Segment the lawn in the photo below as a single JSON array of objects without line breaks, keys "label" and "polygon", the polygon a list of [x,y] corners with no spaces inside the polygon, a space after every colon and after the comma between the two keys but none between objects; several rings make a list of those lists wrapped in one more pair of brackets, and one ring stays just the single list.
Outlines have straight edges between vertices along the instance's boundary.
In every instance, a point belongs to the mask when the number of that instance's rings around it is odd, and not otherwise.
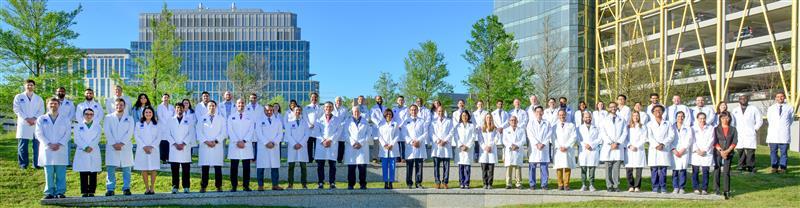
[{"label": "lawn", "polygon": [[[677,200],[632,202],[624,201],[597,201],[574,203],[545,204],[546,207],[671,207],[679,206],[710,207],[714,206],[727,207],[737,206],[746,207],[778,207],[797,206],[800,202],[800,165],[796,165],[800,159],[800,155],[793,152],[790,156],[790,165],[788,173],[780,175],[767,174],[769,157],[766,147],[760,147],[758,154],[758,161],[759,173],[755,175],[742,175],[735,172],[732,175],[732,199],[727,201],[681,201]],[[0,190],[0,195],[3,199],[0,203],[0,207],[30,207],[39,206],[44,186],[44,172],[40,169],[30,169],[22,170],[18,168],[16,158],[16,141],[11,133],[1,134],[0,141]],[[80,196],[78,174],[68,170],[67,197]],[[157,180],[156,192],[171,192],[170,177],[169,173],[160,173]],[[132,191],[136,194],[141,194],[144,190],[140,173],[135,172],[132,176]],[[102,195],[105,191],[105,172],[101,172],[98,176],[98,185],[97,194]],[[199,175],[194,174],[192,180],[192,191],[198,191],[200,182]],[[574,189],[580,187],[579,178],[573,178],[571,185]],[[382,188],[382,182],[373,182],[367,185],[371,188]],[[595,185],[600,189],[604,189],[604,179],[597,179]],[[643,190],[649,190],[649,178],[645,178],[643,182]],[[494,187],[499,188],[504,187],[504,181],[495,181]],[[121,175],[118,175],[119,182],[117,194],[121,194]],[[228,190],[230,186],[226,176],[223,190]],[[472,181],[472,186],[477,189],[480,185],[481,181]],[[347,187],[345,183],[340,182],[336,185],[341,188]],[[555,187],[555,180],[550,180],[550,187]],[[479,178],[479,173],[473,173],[473,178]],[[425,187],[432,187],[432,182],[427,182]],[[309,179],[313,181],[316,177],[312,173]],[[254,179],[251,183],[252,188],[256,188]],[[513,207],[526,207],[531,205],[518,205]],[[402,187],[402,184],[396,183],[396,187]],[[433,176],[425,176],[429,181]],[[450,186],[457,186],[452,182]],[[670,185],[672,180],[667,180]]]}]

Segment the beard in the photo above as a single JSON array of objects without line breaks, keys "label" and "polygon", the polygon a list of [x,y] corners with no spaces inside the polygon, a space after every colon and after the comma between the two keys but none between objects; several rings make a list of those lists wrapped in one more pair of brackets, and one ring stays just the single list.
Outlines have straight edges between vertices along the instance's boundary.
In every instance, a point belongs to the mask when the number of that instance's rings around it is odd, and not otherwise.
[{"label": "beard", "polygon": [[64,99],[65,95],[66,94],[56,94],[56,96],[60,99]]}]

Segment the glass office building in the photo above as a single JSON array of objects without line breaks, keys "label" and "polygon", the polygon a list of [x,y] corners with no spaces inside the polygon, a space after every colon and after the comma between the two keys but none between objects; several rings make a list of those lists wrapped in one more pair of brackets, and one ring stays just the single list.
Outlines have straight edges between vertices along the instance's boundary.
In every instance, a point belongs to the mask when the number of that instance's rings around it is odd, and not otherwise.
[{"label": "glass office building", "polygon": [[[319,82],[311,80],[312,75],[309,70],[310,43],[301,39],[296,14],[285,12],[265,12],[259,9],[237,9],[234,4],[228,9],[206,9],[202,5],[195,9],[187,9],[173,10],[173,23],[176,27],[176,33],[182,41],[177,53],[182,57],[181,72],[188,76],[187,86],[197,98],[202,91],[209,91],[214,99],[219,100],[225,90],[234,90],[226,76],[227,64],[238,54],[245,54],[263,61],[265,68],[269,73],[270,80],[259,95],[267,98],[281,94],[287,101],[292,99],[302,102],[307,101],[309,92],[319,92]],[[131,43],[131,54],[133,58],[142,57],[149,49],[153,36],[151,21],[158,18],[161,13],[142,13],[139,19],[139,39]]]},{"label": "glass office building", "polygon": [[103,97],[110,96],[113,92],[113,88],[116,84],[112,79],[112,74],[119,74],[122,81],[126,81],[134,75],[130,73],[134,67],[130,57],[130,52],[128,49],[114,48],[99,48],[95,49],[82,49],[87,55],[79,61],[74,61],[69,64],[70,70],[75,70],[77,69],[84,70],[84,80],[85,86],[94,90],[96,96]]}]

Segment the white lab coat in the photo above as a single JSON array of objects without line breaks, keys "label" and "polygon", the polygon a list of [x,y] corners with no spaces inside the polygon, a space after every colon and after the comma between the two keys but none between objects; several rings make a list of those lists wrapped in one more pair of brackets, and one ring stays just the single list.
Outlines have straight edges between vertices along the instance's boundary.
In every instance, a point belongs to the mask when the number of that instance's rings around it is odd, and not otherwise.
[{"label": "white lab coat", "polygon": [[[68,142],[70,138],[71,123],[71,119],[64,116],[58,116],[53,120],[47,113],[37,118],[35,133],[36,135],[36,139],[40,142],[39,151],[38,164],[43,166],[54,165],[63,165],[65,166],[69,164],[68,157],[69,151]],[[48,144],[58,144],[62,146],[56,151],[51,150]]]},{"label": "white lab coat", "polygon": [[701,112],[705,114],[706,116],[706,125],[710,126],[714,126],[717,122],[717,116],[714,109],[712,107],[708,106],[704,106],[701,108],[696,106],[691,108],[692,126],[697,126],[697,115]]},{"label": "white lab coat", "polygon": [[197,139],[196,134],[196,129],[198,117],[197,111],[192,112],[188,109],[184,114],[184,119],[189,119],[189,127],[190,125],[189,132],[189,137],[190,141],[192,141],[189,146],[190,148],[193,147],[197,146],[196,139]]},{"label": "white lab coat", "polygon": [[[600,149],[600,145],[604,142],[600,137],[599,129],[593,124],[588,125],[584,124],[577,127],[578,131],[577,130],[579,143],[578,165],[582,167],[596,167],[599,163]],[[585,145],[589,145],[593,150],[587,150]]]},{"label": "white lab coat", "polygon": [[[89,128],[84,121],[82,121],[72,126],[73,133],[73,137],[76,148],[74,155],[73,166],[72,168],[74,172],[101,172],[102,161],[99,147],[99,143],[102,132],[102,127],[99,122],[94,122]],[[85,152],[85,149],[90,147],[93,150],[89,153]],[[71,118],[70,116],[65,118]]]},{"label": "white lab coat", "polygon": [[[497,147],[498,143],[502,143],[502,139],[497,131],[493,131],[485,132],[481,130],[479,134],[479,143],[480,153],[478,161],[482,164],[493,164],[497,163]],[[490,150],[488,153],[485,148],[489,148]]]},{"label": "white lab coat", "polygon": [[[691,161],[691,165],[696,166],[702,166],[709,167],[713,165],[713,161],[715,133],[715,129],[713,126],[707,125],[703,128],[698,125],[693,128],[695,140],[692,146]],[[693,152],[700,150],[705,151],[704,156]]]},{"label": "white lab coat", "polygon": [[[647,158],[646,151],[644,148],[644,144],[648,142],[648,138],[647,135],[648,131],[644,125],[640,126],[636,126],[632,128],[628,128],[628,142],[626,150],[625,165],[626,168],[643,168],[647,166]],[[636,147],[636,151],[632,151],[632,147]]]},{"label": "white lab coat", "polygon": [[[298,119],[296,118],[287,122],[288,127],[286,128],[284,140],[287,145],[287,162],[309,162],[307,145],[308,139],[311,135],[312,130],[309,126],[307,121],[302,116]],[[299,149],[295,149],[294,146],[299,143],[302,147]]]},{"label": "white lab coat", "polygon": [[[160,170],[160,149],[159,144],[161,140],[158,138],[159,132],[159,125],[166,125],[167,119],[163,122],[165,123],[155,124],[151,122],[149,123],[135,122],[135,140],[137,143],[134,169],[147,171],[152,170]],[[153,148],[149,155],[144,151],[144,147],[149,146]]]},{"label": "white lab coat", "polygon": [[[504,131],[503,135],[502,142],[504,146],[504,155],[503,153],[504,161],[504,166],[508,167],[511,166],[519,166],[523,165],[524,155],[525,157],[525,152],[523,148],[526,142],[526,129],[519,126],[515,128],[510,127]],[[515,145],[520,148],[516,150],[511,150],[512,145]]]},{"label": "white lab coat", "polygon": [[[400,157],[397,142],[402,135],[403,130],[397,122],[393,121],[388,122],[384,121],[378,128],[379,133],[377,138],[379,142],[380,146],[379,157],[384,158],[395,158]],[[383,147],[386,145],[392,145],[391,150],[387,150]]]},{"label": "white lab coat", "polygon": [[[240,117],[240,112],[233,112],[232,115],[227,116],[227,133],[229,137],[228,155],[228,159],[242,160],[249,159],[254,159],[253,145],[251,145],[251,142],[256,141],[255,134],[255,120],[252,120],[246,113],[242,112]],[[237,142],[244,140],[245,144],[243,148],[237,147]]]},{"label": "white lab coat", "polygon": [[[550,148],[552,133],[552,127],[545,119],[539,120],[534,118],[530,120],[526,128],[527,135],[529,148],[530,153],[528,159],[529,163],[546,162],[550,162]],[[536,146],[539,144],[544,144],[543,148],[541,150]]]},{"label": "white lab coat", "polygon": [[632,116],[631,111],[632,110],[630,107],[623,105],[618,105],[618,109],[617,113],[618,117],[622,118],[625,122],[629,122],[630,120],[631,114]]},{"label": "white lab coat", "polygon": [[[651,118],[649,113],[641,112],[639,114],[641,124],[645,126],[650,122]],[[632,113],[631,115],[633,115]]]},{"label": "white lab coat", "polygon": [[[559,108],[545,108],[543,112],[543,119],[547,121],[549,125],[550,124],[553,125],[553,126],[559,122],[557,117],[558,109]],[[572,119],[570,118],[568,118],[568,121]]]},{"label": "white lab coat", "polygon": [[[600,126],[601,139],[603,140],[603,144],[601,148],[600,157],[600,161],[624,161],[625,148],[627,145],[628,133],[627,122],[623,118],[619,117],[613,117],[609,116],[605,123],[595,123]],[[618,143],[618,147],[616,150],[612,150],[611,145],[614,143]]]},{"label": "white lab coat", "polygon": [[[607,122],[608,112],[604,110],[598,110],[600,111],[596,111],[592,112],[592,115],[593,125],[597,126],[601,124],[602,123]],[[579,124],[577,123],[581,123],[582,125],[582,120],[579,122],[576,120],[575,122],[577,126]],[[581,118],[583,117],[578,117],[576,113],[575,117],[576,119]]]},{"label": "white lab coat", "polygon": [[[405,106],[394,106],[394,108],[392,108],[394,117],[392,118],[397,121],[399,122],[397,123],[403,124],[404,123],[406,119],[408,119],[410,115],[409,116],[408,108]],[[402,138],[401,136],[400,141],[405,141],[403,137]]]},{"label": "white lab coat", "polygon": [[[116,116],[116,113],[110,113],[105,116],[103,125],[106,138],[105,157],[106,166],[127,167],[133,166],[133,151],[132,138],[134,131],[134,126],[137,121],[134,121],[129,115],[125,114],[120,118]],[[124,143],[123,147],[118,151],[112,147],[117,143]]]},{"label": "white lab coat", "polygon": [[[431,157],[444,158],[453,158],[452,148],[454,143],[453,137],[454,137],[454,126],[450,119],[444,118],[437,118],[432,121],[430,126],[431,138],[431,144],[432,148],[431,153]],[[443,142],[442,147],[437,143],[441,141]]]},{"label": "white lab coat", "polygon": [[[16,138],[27,139],[33,139],[36,127],[36,125],[28,125],[26,118],[37,118],[41,115],[45,113],[44,108],[45,110],[44,104],[42,98],[34,93],[30,98],[23,92],[15,96],[13,103],[13,111],[17,117],[16,128]],[[96,115],[102,115],[101,113]]]},{"label": "white lab coat", "polygon": [[[411,117],[408,117],[405,122],[403,126],[405,139],[405,155],[406,159],[426,159],[427,157],[426,146],[428,141],[427,136],[428,126],[427,122],[420,118],[415,119]],[[420,146],[416,149],[412,144],[416,141],[420,141]]]},{"label": "white lab coat", "polygon": [[[573,116],[574,117],[573,120],[575,125],[579,125],[578,126],[583,124],[582,116],[583,112],[587,112],[589,110],[582,111],[578,110],[577,112],[576,110]],[[595,115],[598,112],[591,113],[593,112],[590,112],[593,118],[593,121],[594,119],[596,123],[597,121],[597,119]]]},{"label": "white lab coat", "polygon": [[[369,143],[368,141],[373,138],[372,127],[368,122],[366,117],[362,116],[355,122],[351,115],[350,117],[346,118],[345,126],[347,129],[346,131],[344,156],[343,159],[345,164],[350,165],[368,164],[370,159]],[[353,147],[356,143],[362,145],[358,150]]]},{"label": "white lab coat", "polygon": [[[192,163],[191,152],[191,148],[195,139],[190,137],[190,132],[195,131],[192,127],[193,120],[186,115],[179,122],[177,115],[169,120],[162,121],[165,125],[169,126],[170,135],[167,140],[170,144],[169,151],[169,155],[168,162],[185,163]],[[184,144],[186,145],[183,150],[178,150],[175,144]]]},{"label": "white lab coat", "polygon": [[[175,116],[175,108],[171,105],[166,105],[162,104],[158,105],[156,114],[158,119],[158,121],[166,121]],[[169,126],[167,125],[157,125],[159,134],[158,135],[159,139],[165,141],[168,139],[170,133],[169,130]]]},{"label": "white lab coat", "polygon": [[[217,114],[223,117],[224,118],[226,118],[230,115],[228,114],[236,113],[236,105],[234,101],[223,101],[218,103]],[[228,106],[230,102],[230,109],[228,109]]]},{"label": "white lab coat", "polygon": [[261,120],[264,115],[264,107],[258,103],[254,104],[250,102],[246,102],[244,106],[244,111],[249,117],[251,119],[255,122],[257,122]]},{"label": "white lab coat", "polygon": [[494,123],[497,128],[501,128],[506,129],[509,125],[508,121],[510,118],[510,114],[507,112],[501,109],[497,109],[491,113]]},{"label": "white lab coat", "polygon": [[[197,129],[196,127],[197,142],[199,146],[199,150],[198,154],[199,158],[198,165],[203,166],[220,166],[224,165],[224,143],[227,136],[226,119],[223,115],[215,115],[213,121],[210,115],[206,114],[199,119]],[[216,144],[213,148],[204,143],[207,141],[215,142]]]},{"label": "white lab coat", "polygon": [[484,127],[484,121],[485,117],[490,113],[488,111],[481,109],[479,110],[477,110],[473,111],[472,118],[473,122],[478,128],[483,129]]},{"label": "white lab coat", "polygon": [[[646,113],[648,116],[650,120],[655,120],[655,117],[652,110],[656,105],[664,107],[664,111],[662,115],[662,120],[666,121],[668,118],[667,106],[666,106],[662,104],[658,103],[656,104],[652,104],[648,105],[646,109]],[[644,121],[643,119],[642,121]],[[649,121],[648,122],[649,124]]]},{"label": "white lab coat", "polygon": [[[314,154],[315,160],[337,160],[339,144],[337,143],[341,140],[341,136],[342,128],[339,118],[332,116],[329,121],[324,115],[319,119],[318,119],[315,125],[315,129],[318,131],[317,135],[318,135],[315,146],[315,150]],[[328,147],[324,147],[323,142],[331,139],[331,145]]]},{"label": "white lab coat", "polygon": [[[792,106],[786,103],[782,104],[778,104],[776,103],[769,107],[767,113],[767,119],[769,124],[768,129],[766,142],[772,144],[786,144],[790,143],[791,139],[791,125],[793,121],[794,112]],[[779,106],[783,106],[781,111],[779,111]]]},{"label": "white lab coat", "polygon": [[510,114],[509,119],[511,116],[515,116],[517,118],[519,127],[525,127],[529,119],[526,111],[525,110],[520,108],[521,109],[513,109],[508,112]]},{"label": "white lab coat", "polygon": [[454,126],[460,123],[461,117],[461,113],[464,111],[466,111],[466,109],[455,109],[451,114],[451,122]]},{"label": "white lab coat", "polygon": [[676,105],[672,105],[666,108],[666,112],[665,113],[669,122],[673,124],[677,122],[677,113],[679,112],[683,112],[685,117],[686,117],[684,121],[686,124],[684,125],[690,125],[693,123],[694,119],[692,118],[692,114],[687,106],[680,104]]},{"label": "white lab coat", "polygon": [[[574,168],[575,164],[574,147],[577,137],[576,128],[573,123],[567,122],[563,122],[559,121],[559,123],[555,124],[554,129],[555,138],[554,143],[554,150],[556,151],[553,156],[553,168],[557,169],[568,168]],[[560,151],[561,146],[568,149],[564,152]]]},{"label": "white lab coat", "polygon": [[[648,152],[648,166],[672,166],[672,153],[671,153],[673,141],[676,138],[674,126],[664,119],[659,123],[653,120],[647,124],[649,149]],[[665,147],[661,150],[657,150],[655,147],[662,143]]]},{"label": "white lab coat", "polygon": [[692,147],[694,143],[694,131],[689,127],[685,125],[681,126],[677,126],[677,122],[674,128],[676,129],[676,133],[677,137],[673,142],[673,150],[679,151],[685,149],[684,154],[679,157],[673,153],[672,155],[673,159],[673,164],[672,168],[675,170],[685,170],[690,167],[691,163],[692,151],[693,151]]},{"label": "white lab coat", "polygon": [[[75,108],[76,108],[74,101],[64,98],[61,102],[59,106],[59,115],[64,115],[71,119],[78,117],[80,117],[80,120],[75,120],[79,122],[83,121],[83,112],[80,112],[80,116],[76,116]],[[103,115],[101,114],[96,114],[99,115]]]},{"label": "white lab coat", "polygon": [[[257,154],[256,163],[256,168],[280,168],[280,144],[283,139],[282,124],[280,121],[279,117],[273,115],[270,119],[266,115],[262,115],[260,120],[256,123],[255,132],[257,144],[256,147]],[[267,148],[266,145],[271,142],[275,145],[271,148]]]},{"label": "white lab coat", "polygon": [[[736,149],[756,149],[757,141],[757,130],[762,126],[763,122],[762,115],[760,110],[753,106],[748,105],[744,111],[741,110],[741,108],[732,108],[731,113],[734,120],[738,121],[738,125],[735,126],[737,131],[738,141]],[[718,122],[714,124],[718,124]]]},{"label": "white lab coat", "polygon": [[386,122],[383,115],[383,111],[387,108],[385,107],[387,106],[375,104],[377,105],[373,105],[372,109],[370,111],[369,117],[371,122],[377,126],[381,126],[382,124]]},{"label": "white lab coat", "polygon": [[110,113],[116,111],[116,107],[115,103],[117,98],[122,98],[125,102],[124,112],[126,115],[130,115],[130,109],[132,108],[133,102],[132,102],[130,97],[126,95],[122,95],[121,97],[117,97],[113,95],[110,96],[105,99],[105,110]]},{"label": "white lab coat", "polygon": [[[456,161],[457,165],[470,165],[473,160],[474,150],[473,150],[475,142],[477,139],[477,129],[474,124],[470,123],[460,123],[455,126],[453,137],[453,144],[456,149],[457,154]],[[466,150],[462,151],[460,146],[466,146]]]},{"label": "white lab coat", "polygon": [[[77,105],[75,112],[83,112],[86,108],[91,108],[95,114],[96,115],[104,115],[104,111],[101,105],[95,99],[91,101],[85,101]],[[75,120],[79,121],[83,120],[83,114],[81,113],[76,113],[74,118],[71,118],[70,121]],[[101,117],[97,117],[99,118],[98,119],[94,121],[101,122],[102,124],[103,118]],[[106,112],[110,114],[116,112],[116,110],[113,110],[113,111]],[[128,111],[124,111],[124,115],[129,115]]]}]

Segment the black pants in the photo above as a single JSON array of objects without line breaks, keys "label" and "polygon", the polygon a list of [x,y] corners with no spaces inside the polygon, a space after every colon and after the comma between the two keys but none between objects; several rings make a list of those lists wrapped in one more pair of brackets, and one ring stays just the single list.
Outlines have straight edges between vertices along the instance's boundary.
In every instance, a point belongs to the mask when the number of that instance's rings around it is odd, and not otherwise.
[{"label": "black pants", "polygon": [[481,163],[482,172],[483,178],[482,176],[484,185],[488,186],[492,186],[493,184],[494,170],[495,164],[487,163]]},{"label": "black pants", "polygon": [[232,190],[236,190],[238,183],[238,170],[239,162],[241,161],[243,172],[243,184],[242,184],[244,189],[249,189],[250,173],[250,159],[240,160],[235,159],[231,159],[230,171],[230,175]]},{"label": "black pants", "polygon": [[406,162],[406,183],[408,186],[417,185],[421,185],[422,181],[422,173],[423,159],[407,159]]},{"label": "black pants", "polygon": [[165,140],[161,140],[159,144],[159,153],[160,159],[163,163],[167,163],[169,156],[170,143],[169,142]]},{"label": "black pants", "polygon": [[301,175],[300,180],[302,185],[306,185],[307,183],[307,163],[305,162],[292,162],[288,163],[288,184],[291,185],[294,183],[294,170],[296,166],[297,163],[301,164],[300,165],[300,169]]},{"label": "black pants", "polygon": [[[201,188],[204,189],[208,186],[209,176],[209,171],[211,166],[201,166]],[[214,170],[215,178],[215,187],[219,189],[222,185],[222,167],[220,166],[213,166]]]},{"label": "black pants", "polygon": [[404,157],[405,159],[405,151],[406,153],[405,144],[406,144],[405,141],[398,141],[397,143],[397,147],[400,155],[397,157],[397,161],[399,162],[403,160]]},{"label": "black pants", "polygon": [[94,194],[96,190],[97,184],[97,172],[81,172],[79,173],[80,177],[80,183],[81,193],[84,194]]},{"label": "black pants", "polygon": [[626,168],[626,176],[628,183],[628,187],[631,188],[641,188],[642,174],[642,169],[644,168]]},{"label": "black pants", "polygon": [[718,155],[715,155],[716,165],[715,163],[715,168],[713,172],[714,180],[714,187],[716,192],[730,192],[730,165],[731,159],[733,155],[727,159],[722,159],[722,157]]},{"label": "black pants", "polygon": [[738,149],[737,151],[740,156],[739,155],[738,162],[738,167],[740,170],[753,172],[754,170],[755,172],[755,149]]},{"label": "black pants", "polygon": [[339,163],[343,163],[343,159],[345,147],[345,142],[341,141],[338,142],[338,147],[337,162]]},{"label": "black pants", "polygon": [[317,166],[318,185],[319,184],[324,184],[325,174],[325,164],[327,163],[329,167],[329,180],[328,180],[330,184],[334,184],[335,182],[336,170],[336,161],[332,160],[316,160]]},{"label": "black pants", "polygon": [[348,188],[353,188],[356,182],[356,168],[358,171],[358,179],[360,187],[362,188],[366,187],[366,164],[360,164],[356,165],[348,165]]},{"label": "black pants", "polygon": [[172,175],[172,188],[174,189],[178,189],[179,187],[179,181],[181,182],[180,184],[184,188],[189,188],[190,186],[190,174],[189,172],[191,163],[182,163],[170,162],[171,171]]},{"label": "black pants", "polygon": [[309,137],[306,145],[309,161],[314,161],[314,153],[316,141],[317,139],[314,137]]},{"label": "black pants", "polygon": [[[434,172],[435,184],[448,184],[449,182],[449,174],[450,162],[450,158],[445,158],[433,157],[434,167]],[[439,170],[444,170],[442,171]]]}]

